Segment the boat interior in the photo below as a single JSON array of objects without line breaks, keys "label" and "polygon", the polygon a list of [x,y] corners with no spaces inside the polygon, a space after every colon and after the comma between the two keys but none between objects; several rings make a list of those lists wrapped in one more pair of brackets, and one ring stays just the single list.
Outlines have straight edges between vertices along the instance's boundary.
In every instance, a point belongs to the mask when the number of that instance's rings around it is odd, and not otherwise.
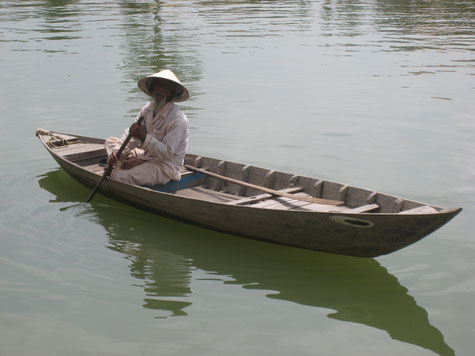
[{"label": "boat interior", "polygon": [[[281,210],[289,210],[313,212],[333,212],[357,214],[369,213],[412,214],[425,214],[438,213],[442,208],[426,205],[413,201],[365,189],[334,182],[276,171],[243,164],[190,154],[185,156],[185,165],[201,168],[203,171],[210,172],[236,180],[280,192],[287,193],[285,197],[261,191],[252,187],[225,181],[209,176],[204,173],[181,168],[181,181],[172,181],[164,185],[148,186],[144,188],[184,197],[229,205]],[[91,172],[102,175],[105,167],[99,163],[107,157],[104,145],[104,140],[56,133],[49,135],[40,135],[42,139],[54,153],[71,162]],[[318,202],[302,201],[301,197],[321,199],[329,199],[343,202],[339,205],[322,204]]]}]

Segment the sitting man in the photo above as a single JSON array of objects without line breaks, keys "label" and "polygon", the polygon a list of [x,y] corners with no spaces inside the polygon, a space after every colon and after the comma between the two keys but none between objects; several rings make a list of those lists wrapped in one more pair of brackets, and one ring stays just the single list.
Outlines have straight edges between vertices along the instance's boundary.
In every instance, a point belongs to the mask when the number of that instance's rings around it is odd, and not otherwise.
[{"label": "sitting man", "polygon": [[[116,165],[111,174],[112,178],[126,183],[140,185],[149,185],[164,184],[172,180],[181,180],[180,168],[183,164],[188,144],[188,120],[186,116],[174,103],[184,101],[189,98],[188,90],[184,87],[172,71],[167,69],[138,80],[138,87],[145,93],[151,97],[152,101],[143,106],[136,118],[145,117],[140,127],[136,122],[126,129],[121,139],[111,137],[106,140],[105,145],[108,156],[108,162]],[[118,150],[129,134],[133,136],[122,153],[121,157],[117,157]]]}]

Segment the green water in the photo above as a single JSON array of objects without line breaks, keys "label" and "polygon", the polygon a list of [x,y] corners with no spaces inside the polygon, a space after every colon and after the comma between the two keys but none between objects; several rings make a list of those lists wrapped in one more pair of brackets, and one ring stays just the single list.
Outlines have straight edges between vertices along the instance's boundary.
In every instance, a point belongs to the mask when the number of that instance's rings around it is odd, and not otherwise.
[{"label": "green water", "polygon": [[[471,0],[449,1],[299,1],[28,1],[0,1],[0,355],[472,355],[474,347],[475,251],[473,220],[475,216],[475,3]],[[147,99],[136,87],[137,79],[165,67],[173,69],[191,92],[191,100],[179,105],[191,120],[189,152],[343,182],[446,207],[464,207],[464,211],[446,226],[415,245],[378,259],[351,258],[267,244],[207,230],[138,210],[97,195],[91,204],[63,209],[86,200],[91,191],[72,180],[52,159],[34,136],[36,127],[97,137],[117,136],[128,126]]]}]

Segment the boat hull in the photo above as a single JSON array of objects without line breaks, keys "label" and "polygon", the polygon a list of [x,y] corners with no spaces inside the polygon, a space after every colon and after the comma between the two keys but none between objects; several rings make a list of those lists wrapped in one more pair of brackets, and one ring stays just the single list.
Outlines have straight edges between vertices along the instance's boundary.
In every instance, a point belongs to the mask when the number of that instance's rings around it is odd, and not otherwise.
[{"label": "boat hull", "polygon": [[[231,205],[179,196],[175,194],[153,190],[149,188],[126,184],[107,177],[100,187],[99,192],[109,197],[148,211],[182,220],[219,231],[263,241],[331,253],[362,257],[375,257],[391,253],[414,243],[441,227],[459,213],[461,209],[442,209],[439,213],[422,214],[365,213],[361,214],[326,212],[294,211],[257,208],[250,206]],[[102,175],[87,170],[57,154],[45,144],[49,152],[62,168],[73,178],[82,184],[93,189]]]}]

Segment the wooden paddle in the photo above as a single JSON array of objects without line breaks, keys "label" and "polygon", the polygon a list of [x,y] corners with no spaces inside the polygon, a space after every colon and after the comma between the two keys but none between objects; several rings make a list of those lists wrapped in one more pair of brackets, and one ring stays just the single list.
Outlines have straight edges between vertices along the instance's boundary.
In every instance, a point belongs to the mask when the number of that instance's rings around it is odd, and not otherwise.
[{"label": "wooden paddle", "polygon": [[228,177],[223,176],[218,174],[201,169],[188,165],[184,165],[186,169],[193,171],[201,173],[212,177],[218,179],[231,183],[241,185],[268,193],[272,195],[286,197],[291,199],[313,203],[328,205],[334,205],[336,206],[345,204],[341,201],[331,200],[300,196],[293,194],[275,190],[269,188],[256,185]]},{"label": "wooden paddle", "polygon": [[[86,203],[90,202],[94,196],[97,190],[103,182],[107,176],[111,174],[113,168],[113,164],[109,163],[101,178],[93,190]],[[127,137],[119,149],[117,153],[117,156],[119,159],[123,151],[132,137],[133,136],[129,133]],[[140,126],[145,117],[141,116],[137,121],[136,123]]]}]

